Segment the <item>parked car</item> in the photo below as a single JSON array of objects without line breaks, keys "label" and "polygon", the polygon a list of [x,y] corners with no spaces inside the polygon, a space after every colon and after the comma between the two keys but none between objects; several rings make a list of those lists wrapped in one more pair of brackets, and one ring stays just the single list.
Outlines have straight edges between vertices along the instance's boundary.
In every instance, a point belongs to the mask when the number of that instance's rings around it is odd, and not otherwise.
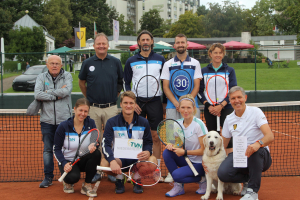
[{"label": "parked car", "polygon": [[13,90],[18,91],[34,91],[35,84],[37,76],[41,73],[45,72],[48,70],[46,65],[36,65],[32,66],[21,75],[16,77],[13,81],[12,88],[13,86]]}]

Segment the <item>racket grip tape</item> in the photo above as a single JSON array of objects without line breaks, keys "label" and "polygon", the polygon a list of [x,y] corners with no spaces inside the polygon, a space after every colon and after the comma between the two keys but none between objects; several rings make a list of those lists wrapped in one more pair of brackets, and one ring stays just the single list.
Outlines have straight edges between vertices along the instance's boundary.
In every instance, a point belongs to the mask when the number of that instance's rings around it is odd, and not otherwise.
[{"label": "racket grip tape", "polygon": [[217,131],[220,131],[220,118],[221,117],[217,116]]},{"label": "racket grip tape", "polygon": [[200,175],[198,173],[191,162],[188,157],[185,157],[185,159],[190,168],[196,177],[197,176]]},{"label": "racket grip tape", "polygon": [[102,170],[107,171],[112,171],[110,167],[107,167],[97,166],[97,170],[100,171]]},{"label": "racket grip tape", "polygon": [[60,178],[57,180],[60,182],[62,182],[68,173],[66,172],[64,172]]}]

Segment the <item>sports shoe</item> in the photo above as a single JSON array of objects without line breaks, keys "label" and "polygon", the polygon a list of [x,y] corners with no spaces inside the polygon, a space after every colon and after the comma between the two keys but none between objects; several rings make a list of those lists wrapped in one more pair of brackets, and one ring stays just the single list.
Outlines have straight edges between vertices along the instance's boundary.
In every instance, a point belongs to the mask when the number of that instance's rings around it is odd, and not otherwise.
[{"label": "sports shoe", "polygon": [[257,193],[252,190],[254,189],[248,188],[246,194],[239,200],[258,200],[258,194]]},{"label": "sports shoe", "polygon": [[133,186],[133,192],[138,194],[143,193],[143,189],[142,186],[132,182]]},{"label": "sports shoe", "polygon": [[64,185],[63,190],[65,193],[74,193],[74,188],[72,184],[68,184],[63,181],[63,187]]},{"label": "sports shoe", "polygon": [[109,181],[113,183],[117,182],[116,181],[116,177],[111,175],[107,175]]},{"label": "sports shoe", "polygon": [[100,180],[101,180],[103,176],[103,172],[102,171],[100,172],[95,174],[91,182],[91,183],[95,183]]},{"label": "sports shoe", "polygon": [[160,177],[159,181],[160,183],[165,182],[165,179],[162,177]]},{"label": "sports shoe", "polygon": [[125,192],[125,188],[124,185],[126,181],[125,179],[116,179],[115,186],[116,186],[115,189],[115,193],[117,194],[121,194]]},{"label": "sports shoe", "polygon": [[52,178],[48,177],[45,177],[41,184],[38,186],[41,188],[46,188],[52,185]]},{"label": "sports shoe", "polygon": [[206,192],[207,185],[206,180],[202,182],[200,180],[199,185],[199,189],[195,192],[198,194],[205,194]]},{"label": "sports shoe", "polygon": [[89,197],[96,197],[97,195],[97,194],[93,189],[91,183],[86,183],[84,182],[82,183],[81,194],[85,194],[86,195]]},{"label": "sports shoe", "polygon": [[248,182],[244,182],[243,184],[243,188],[241,192],[241,196],[244,196],[246,194],[248,187]]},{"label": "sports shoe", "polygon": [[178,183],[174,182],[174,186],[173,187],[170,191],[165,194],[165,196],[170,197],[174,197],[176,196],[185,194],[184,188],[182,183]]},{"label": "sports shoe", "polygon": [[167,176],[164,181],[165,182],[166,182],[170,183],[174,181],[170,173],[169,172]]}]

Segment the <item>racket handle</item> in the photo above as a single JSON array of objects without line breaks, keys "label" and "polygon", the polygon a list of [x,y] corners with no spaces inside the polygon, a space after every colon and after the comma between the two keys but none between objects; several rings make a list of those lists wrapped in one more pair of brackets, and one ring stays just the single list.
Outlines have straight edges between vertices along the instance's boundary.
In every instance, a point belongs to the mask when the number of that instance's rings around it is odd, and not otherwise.
[{"label": "racket handle", "polygon": [[187,156],[186,155],[185,159],[190,168],[196,177],[197,176],[200,175],[198,173],[191,162]]},{"label": "racket handle", "polygon": [[107,171],[112,171],[110,167],[107,167],[97,166],[97,170],[100,171],[102,170]]},{"label": "racket handle", "polygon": [[57,180],[60,182],[62,182],[68,173],[66,172],[64,172],[60,178]]},{"label": "racket handle", "polygon": [[221,117],[217,116],[217,131],[220,131],[220,118]]}]

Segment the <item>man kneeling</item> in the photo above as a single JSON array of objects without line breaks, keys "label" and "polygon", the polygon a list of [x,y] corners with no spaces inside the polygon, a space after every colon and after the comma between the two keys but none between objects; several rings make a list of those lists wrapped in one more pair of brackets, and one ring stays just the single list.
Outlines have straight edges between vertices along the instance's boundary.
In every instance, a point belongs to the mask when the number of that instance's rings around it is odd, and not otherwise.
[{"label": "man kneeling", "polygon": [[233,168],[233,157],[232,148],[231,151],[219,167],[218,174],[219,179],[223,182],[244,183],[244,187],[241,194],[243,197],[239,200],[254,200],[258,199],[258,192],[260,188],[262,172],[268,170],[272,162],[268,146],[274,140],[274,136],[268,124],[266,117],[260,108],[248,106],[245,103],[247,99],[244,89],[238,86],[233,86],[229,92],[229,99],[232,106],[234,108],[234,112],[227,116],[225,120],[222,132],[223,142],[226,149],[231,137],[238,136],[247,136],[247,148],[245,154],[248,158],[248,168]]},{"label": "man kneeling", "polygon": [[[155,157],[151,155],[152,153],[152,147],[153,143],[150,129],[150,125],[146,119],[138,115],[134,112],[136,104],[136,97],[134,93],[130,91],[126,91],[120,95],[120,107],[122,108],[122,112],[118,115],[109,119],[105,127],[102,143],[103,153],[106,158],[101,161],[101,166],[108,167],[112,168],[112,172],[106,172],[107,174],[116,175],[116,186],[115,191],[118,195],[125,192],[124,182],[125,183],[124,175],[120,174],[122,173],[121,168],[133,164],[138,161],[150,161],[156,163],[158,162]],[[136,159],[114,158],[113,148],[117,147],[111,145],[115,144],[115,138],[134,139],[143,139],[142,152],[138,154]],[[139,185],[133,183],[133,192],[138,193],[143,193],[143,188]]]}]

